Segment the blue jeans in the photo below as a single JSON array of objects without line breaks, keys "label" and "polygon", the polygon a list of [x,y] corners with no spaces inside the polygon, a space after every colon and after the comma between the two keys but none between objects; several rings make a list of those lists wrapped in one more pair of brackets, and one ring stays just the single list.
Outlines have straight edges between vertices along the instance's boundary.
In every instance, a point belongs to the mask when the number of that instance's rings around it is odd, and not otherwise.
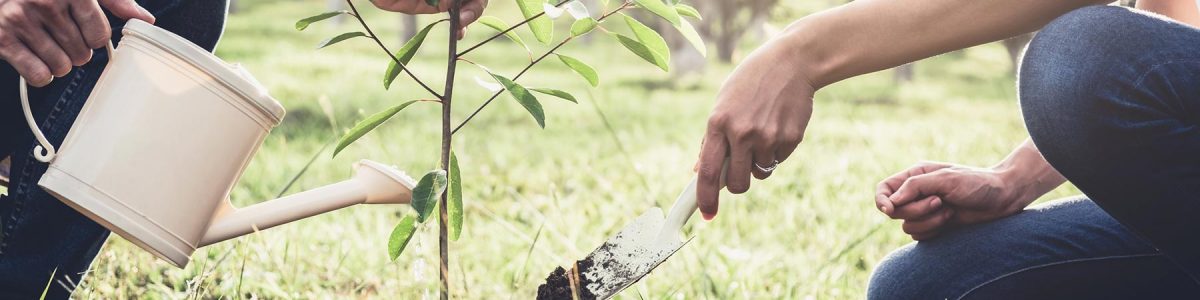
[{"label": "blue jeans", "polygon": [[[36,143],[25,122],[18,98],[18,75],[8,63],[0,63],[0,158],[12,155],[11,178],[8,195],[0,196],[0,299],[37,299],[51,278],[52,271],[57,270],[46,299],[66,299],[81,280],[109,234],[106,229],[78,213],[45,192],[36,184],[48,166],[34,159],[31,154]],[[96,51],[92,61],[55,80],[48,87],[30,90],[31,107],[40,127],[51,142],[60,145],[108,60],[107,53]],[[178,34],[207,49],[213,49],[223,30],[226,7],[224,0],[138,0],[140,4],[157,17],[156,25]],[[115,43],[125,22],[110,17]]]},{"label": "blue jeans", "polygon": [[1096,6],[1079,9],[1057,18],[1039,32],[1028,47],[1019,74],[1019,95],[1026,125],[1035,144],[1052,165],[1087,196],[1030,208],[1009,218],[966,227],[933,240],[910,244],[890,254],[876,269],[868,286],[869,299],[1200,299],[1200,233],[1200,111],[1200,29],[1118,7]]}]

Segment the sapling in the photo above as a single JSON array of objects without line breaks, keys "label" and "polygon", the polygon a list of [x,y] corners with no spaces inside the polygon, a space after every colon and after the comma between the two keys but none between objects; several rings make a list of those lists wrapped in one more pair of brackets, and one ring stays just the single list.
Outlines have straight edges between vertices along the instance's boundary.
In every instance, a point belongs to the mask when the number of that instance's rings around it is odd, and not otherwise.
[{"label": "sapling", "polygon": [[[440,1],[452,1],[447,18],[427,24],[394,53],[366,21],[352,0],[346,0],[348,10],[326,12],[300,20],[296,24],[297,30],[303,30],[313,23],[344,15],[352,16],[363,30],[339,34],[321,42],[318,49],[346,41],[364,38],[372,40],[386,56],[389,65],[383,76],[383,87],[387,90],[402,73],[423,88],[430,98],[408,95],[396,105],[373,114],[360,121],[339,139],[333,152],[334,156],[411,105],[422,103],[437,103],[441,105],[441,153],[439,168],[423,174],[412,192],[412,212],[401,218],[389,237],[388,252],[393,261],[401,254],[419,226],[429,220],[437,207],[439,243],[441,298],[448,299],[448,241],[460,238],[463,228],[463,183],[457,158],[452,146],[453,135],[465,126],[502,94],[508,94],[530,114],[539,127],[545,128],[545,113],[537,94],[561,98],[575,103],[577,99],[570,93],[559,89],[526,87],[517,81],[534,67],[552,56],[595,88],[601,82],[598,72],[583,60],[559,52],[562,47],[583,35],[599,32],[607,35],[637,56],[665,71],[669,71],[670,49],[660,34],[623,11],[634,8],[643,9],[670,23],[695,47],[704,54],[704,43],[685,17],[700,19],[699,13],[693,8],[676,0],[629,0],[612,3],[607,0],[587,0],[601,2],[604,12],[595,16],[578,0],[515,0],[524,19],[512,25],[495,16],[482,16],[477,24],[497,31],[486,39],[460,51],[454,30],[458,28],[460,3],[456,0],[425,0],[428,5],[437,6]],[[448,23],[446,76],[441,93],[415,76],[408,66],[424,43],[428,33],[442,23]],[[455,125],[451,116],[454,97],[457,66],[461,60],[486,72],[492,78],[475,80],[481,87],[492,91],[491,96]],[[495,73],[480,62],[470,60],[467,55],[501,37],[505,37],[521,47],[530,60],[520,72],[510,76]],[[528,28],[539,43],[549,49],[536,52],[514,31],[522,27]],[[572,20],[568,34],[555,44],[555,23],[560,20]],[[622,20],[632,36],[611,31],[607,22],[614,18]]]}]

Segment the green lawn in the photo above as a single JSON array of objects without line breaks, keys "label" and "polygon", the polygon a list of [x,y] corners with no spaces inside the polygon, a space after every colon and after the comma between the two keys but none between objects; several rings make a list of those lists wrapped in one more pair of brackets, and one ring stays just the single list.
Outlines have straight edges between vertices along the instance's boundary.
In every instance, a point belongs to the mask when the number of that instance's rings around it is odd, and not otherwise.
[{"label": "green lawn", "polygon": [[[1005,51],[995,44],[921,62],[915,83],[894,85],[888,71],[843,82],[819,92],[814,117],[804,143],[770,180],[753,182],[750,193],[725,196],[718,219],[707,223],[694,218],[689,228],[694,240],[644,280],[619,298],[729,298],[858,299],[863,295],[870,271],[888,251],[909,242],[897,225],[872,208],[875,182],[920,160],[938,160],[985,166],[996,162],[1025,138]],[[451,286],[455,299],[531,298],[542,278],[556,266],[581,258],[624,224],[654,205],[668,206],[688,180],[715,91],[732,66],[711,63],[704,75],[674,80],[599,34],[590,44],[572,44],[560,50],[600,68],[602,85],[595,89],[551,59],[520,80],[524,85],[562,88],[580,97],[579,105],[544,96],[547,128],[541,129],[515,101],[502,96],[456,137],[455,146],[462,168],[467,206],[464,238],[452,243]],[[408,206],[360,206],[290,224],[198,250],[187,269],[177,269],[115,236],[109,241],[77,294],[82,298],[366,298],[403,299],[431,298],[437,295],[437,228],[430,222],[396,262],[387,260],[387,236]],[[245,64],[290,111],[285,122],[270,135],[232,195],[241,206],[272,198],[323,144],[366,115],[410,99],[429,98],[407,79],[385,91],[380,80],[387,61],[368,39],[352,40],[318,51],[312,47],[327,36],[358,29],[349,19],[339,28],[319,23],[303,33],[293,30],[294,20],[322,11],[322,1],[258,1],[242,1],[243,8],[231,18],[217,54],[230,61]],[[325,152],[292,191],[346,179],[352,162],[364,158],[385,162],[417,175],[436,167],[439,148],[439,106],[419,102],[333,159]],[[444,32],[434,32],[411,66],[424,79],[439,86],[444,74]],[[514,74],[527,58],[514,43],[497,43],[468,57],[503,74]],[[481,103],[488,93],[473,83],[479,69],[461,64],[454,114],[456,122]],[[398,48],[398,17],[373,12],[366,17]],[[495,0],[493,13],[515,23],[517,17],[511,4]],[[465,43],[472,44],[491,32],[477,27]],[[1066,196],[1075,190],[1062,188],[1046,198]],[[520,31],[528,43],[535,40],[526,30]],[[607,116],[612,132],[604,124],[598,111]]]}]

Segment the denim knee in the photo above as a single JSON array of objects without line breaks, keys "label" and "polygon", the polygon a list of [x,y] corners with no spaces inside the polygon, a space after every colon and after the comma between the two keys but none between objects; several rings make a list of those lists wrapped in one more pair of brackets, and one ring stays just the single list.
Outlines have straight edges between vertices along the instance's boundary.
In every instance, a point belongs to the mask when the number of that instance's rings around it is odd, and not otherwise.
[{"label": "denim knee", "polygon": [[926,268],[920,267],[938,263],[934,261],[925,261],[915,253],[915,245],[911,244],[898,249],[891,253],[875,268],[870,277],[867,289],[867,299],[871,300],[880,299],[917,299],[927,295],[921,291],[929,289],[930,279],[935,277],[928,274],[921,274]]},{"label": "denim knee", "polygon": [[1121,7],[1107,6],[1089,6],[1072,11],[1054,20],[1037,33],[1025,52],[1018,75],[1018,94],[1026,126],[1033,140],[1048,159],[1055,156],[1068,155],[1071,151],[1068,147],[1085,143],[1090,134],[1103,134],[1104,122],[1114,122],[1109,116],[1122,105],[1119,95],[1136,81],[1134,58],[1138,56],[1128,27],[1137,26],[1138,18],[1143,16]]}]

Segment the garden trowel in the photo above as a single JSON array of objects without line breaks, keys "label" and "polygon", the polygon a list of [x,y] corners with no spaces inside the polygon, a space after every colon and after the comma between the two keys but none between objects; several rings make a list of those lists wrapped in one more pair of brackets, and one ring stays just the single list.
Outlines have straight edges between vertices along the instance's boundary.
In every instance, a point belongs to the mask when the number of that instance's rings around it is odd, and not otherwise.
[{"label": "garden trowel", "polygon": [[[571,285],[571,293],[582,299],[594,297],[598,299],[607,299],[635,283],[674,254],[678,250],[689,241],[684,239],[682,228],[697,209],[696,188],[698,178],[694,177],[689,184],[680,194],[664,220],[662,209],[656,207],[645,212],[576,264],[568,274]],[[552,284],[549,279],[545,286]],[[724,181],[723,175],[721,182],[723,187]]]}]

